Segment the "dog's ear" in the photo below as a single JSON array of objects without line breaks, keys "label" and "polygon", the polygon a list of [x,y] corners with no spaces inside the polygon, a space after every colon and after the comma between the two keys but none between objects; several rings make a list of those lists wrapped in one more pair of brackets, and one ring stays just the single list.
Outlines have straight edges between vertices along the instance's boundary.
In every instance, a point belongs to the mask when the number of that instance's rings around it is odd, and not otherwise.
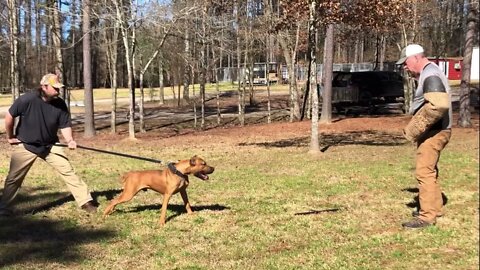
[{"label": "dog's ear", "polygon": [[195,156],[191,157],[190,162],[190,166],[192,166],[192,167],[196,165],[196,163],[197,155],[193,155]]}]

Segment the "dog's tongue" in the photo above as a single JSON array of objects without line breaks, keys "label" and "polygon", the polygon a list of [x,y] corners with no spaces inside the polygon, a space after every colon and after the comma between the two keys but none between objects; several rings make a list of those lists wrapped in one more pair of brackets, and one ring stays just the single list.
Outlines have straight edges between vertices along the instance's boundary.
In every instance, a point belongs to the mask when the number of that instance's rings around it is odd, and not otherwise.
[{"label": "dog's tongue", "polygon": [[195,174],[195,176],[203,180],[207,180],[209,179],[208,175],[200,173],[196,173],[198,174]]}]

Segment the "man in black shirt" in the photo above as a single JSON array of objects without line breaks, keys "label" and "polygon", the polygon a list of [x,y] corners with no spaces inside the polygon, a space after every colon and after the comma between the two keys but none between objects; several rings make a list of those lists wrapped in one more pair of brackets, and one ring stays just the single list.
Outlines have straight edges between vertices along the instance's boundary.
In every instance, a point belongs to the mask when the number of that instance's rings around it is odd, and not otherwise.
[{"label": "man in black shirt", "polygon": [[[0,216],[7,216],[12,214],[11,205],[26,175],[37,158],[43,159],[59,172],[80,207],[90,213],[96,212],[96,207],[85,183],[77,177],[71,165],[62,148],[54,144],[60,141],[57,135],[59,129],[69,148],[74,150],[77,146],[73,138],[69,111],[64,101],[58,97],[60,89],[65,86],[59,82],[57,75],[47,74],[41,79],[41,87],[38,91],[21,95],[11,106],[5,116],[5,128],[8,142],[14,147],[10,163],[10,169],[5,181],[5,185],[0,202]],[[14,119],[19,118],[15,133],[13,132],[14,126]]]}]

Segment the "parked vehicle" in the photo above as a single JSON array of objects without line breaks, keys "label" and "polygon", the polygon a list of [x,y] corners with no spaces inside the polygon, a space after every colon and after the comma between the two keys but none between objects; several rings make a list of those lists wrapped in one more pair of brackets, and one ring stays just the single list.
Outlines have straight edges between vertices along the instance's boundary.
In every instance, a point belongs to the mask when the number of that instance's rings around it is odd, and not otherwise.
[{"label": "parked vehicle", "polygon": [[349,106],[364,106],[369,107],[372,109],[377,105],[396,103],[401,103],[403,106],[404,97],[403,80],[402,76],[395,72],[391,71],[366,71],[364,72],[334,72],[332,84],[332,103],[333,107],[339,110]]},{"label": "parked vehicle", "polygon": [[266,63],[254,63],[253,66],[253,84],[260,85],[266,85],[267,83],[267,77],[270,84],[274,84],[278,82],[279,78],[278,79],[277,63],[275,62],[270,62],[268,65],[268,69]]}]

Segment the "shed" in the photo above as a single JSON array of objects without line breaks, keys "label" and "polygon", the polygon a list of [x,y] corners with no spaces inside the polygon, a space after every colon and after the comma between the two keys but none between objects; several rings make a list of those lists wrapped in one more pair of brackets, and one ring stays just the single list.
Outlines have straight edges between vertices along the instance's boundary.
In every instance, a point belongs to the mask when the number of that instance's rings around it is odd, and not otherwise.
[{"label": "shed", "polygon": [[449,80],[461,80],[462,73],[463,57],[444,57],[440,58],[436,57],[429,57],[428,59],[433,62],[437,64],[442,70]]},{"label": "shed", "polygon": [[[429,60],[437,64],[442,70],[445,74],[449,80],[461,80],[462,74],[463,61],[463,57],[428,57]],[[471,81],[478,80],[480,75],[479,72],[479,63],[480,59],[479,54],[479,47],[474,47],[472,53],[471,68],[471,72],[470,77]]]}]

